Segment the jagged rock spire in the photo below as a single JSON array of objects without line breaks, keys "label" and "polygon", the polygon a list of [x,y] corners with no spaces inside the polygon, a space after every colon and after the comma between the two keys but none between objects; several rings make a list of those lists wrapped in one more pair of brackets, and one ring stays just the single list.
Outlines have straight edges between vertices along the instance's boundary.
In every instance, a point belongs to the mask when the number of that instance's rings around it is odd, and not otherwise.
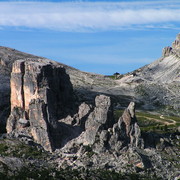
[{"label": "jagged rock spire", "polygon": [[[69,77],[66,73],[64,68],[60,66],[55,66],[51,63],[43,61],[40,59],[35,61],[31,59],[26,60],[17,60],[13,65],[11,76],[11,113],[8,119],[6,128],[8,133],[15,131],[20,132],[20,131],[24,132],[26,136],[32,136],[35,142],[41,144],[45,150],[52,151],[54,148],[54,143],[52,140],[52,133],[54,137],[56,132],[54,132],[57,127],[57,120],[60,119],[67,108],[68,103],[70,103],[70,96],[72,96],[72,86],[70,82]],[[24,122],[29,122],[29,127],[21,126],[20,120],[24,119]]]},{"label": "jagged rock spire", "polygon": [[143,143],[141,137],[141,132],[139,127],[137,123],[137,120],[135,114],[135,104],[134,102],[130,102],[129,106],[125,109],[123,115],[119,118],[118,123],[114,124],[113,129],[113,134],[111,138],[111,141],[120,141],[121,143],[121,147],[118,148],[121,148],[129,144],[129,145],[137,147],[141,147]]},{"label": "jagged rock spire", "polygon": [[172,43],[172,47],[168,47],[170,46],[164,48],[163,51],[162,56],[165,57],[172,55],[176,55],[180,56],[180,33],[179,33],[176,38],[176,40]]}]

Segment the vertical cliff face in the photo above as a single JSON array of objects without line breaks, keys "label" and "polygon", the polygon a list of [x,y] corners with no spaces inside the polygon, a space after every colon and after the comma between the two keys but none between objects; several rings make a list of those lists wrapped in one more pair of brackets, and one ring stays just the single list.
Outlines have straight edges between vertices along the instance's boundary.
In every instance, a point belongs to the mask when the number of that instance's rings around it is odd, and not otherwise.
[{"label": "vertical cliff face", "polygon": [[18,51],[14,49],[9,48],[0,46],[0,133],[4,132],[5,130],[4,126],[6,125],[6,122],[10,112],[10,76],[12,69],[12,65],[16,60],[21,59],[29,58],[38,59],[39,57],[29,54]]},{"label": "vertical cliff face", "polygon": [[[41,144],[45,149],[51,151],[53,148],[53,142],[51,139],[51,132],[57,128],[57,120],[64,117],[71,101],[73,92],[69,77],[66,73],[64,68],[60,66],[54,66],[53,64],[39,60],[33,61],[32,59],[27,61],[21,60],[16,61],[13,65],[11,76],[11,113],[8,119],[6,128],[8,134],[14,130],[19,130],[25,127],[30,126],[30,133],[33,137],[37,143]],[[27,126],[22,126],[22,122],[26,122]],[[25,121],[20,121],[21,118]]]}]

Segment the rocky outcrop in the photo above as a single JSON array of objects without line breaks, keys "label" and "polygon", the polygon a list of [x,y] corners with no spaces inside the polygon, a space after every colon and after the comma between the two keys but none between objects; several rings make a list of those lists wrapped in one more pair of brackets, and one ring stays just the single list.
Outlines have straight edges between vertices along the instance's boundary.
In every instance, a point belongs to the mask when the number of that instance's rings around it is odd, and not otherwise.
[{"label": "rocky outcrop", "polygon": [[101,94],[95,98],[95,106],[89,105],[85,103],[80,104],[75,114],[70,113],[74,107],[73,98],[73,90],[68,76],[63,67],[51,64],[40,59],[35,61],[31,59],[26,60],[17,60],[13,65],[11,76],[11,113],[8,119],[6,128],[8,134],[18,133],[19,132],[24,133],[24,136],[34,137],[33,138],[35,142],[42,145],[45,150],[52,151],[57,148],[61,148],[72,139],[78,137],[83,132],[85,132],[85,140],[82,144],[93,144],[95,141],[95,137],[100,130],[106,130],[114,125],[112,105],[110,97]]},{"label": "rocky outcrop", "polygon": [[[82,126],[81,127],[81,131],[78,136],[69,141],[66,141],[66,145],[62,148],[61,152],[71,152],[75,147],[81,151],[82,146],[87,146],[91,147],[93,151],[97,153],[97,154],[111,151],[119,153],[123,148],[133,147],[138,148],[143,148],[144,143],[141,137],[141,132],[136,120],[135,111],[135,103],[131,102],[128,107],[124,112],[122,116],[119,118],[118,122],[115,122],[113,115],[112,101],[110,97],[104,95],[100,95],[95,98],[95,106],[90,108],[91,109],[87,108],[88,112],[82,122],[81,118],[80,123],[82,125],[85,121],[85,126]],[[68,139],[64,135],[64,139]],[[70,132],[73,132],[72,128]]]},{"label": "rocky outcrop", "polygon": [[105,95],[97,95],[95,99],[95,104],[86,104],[85,102],[80,105],[77,112],[74,116],[68,116],[64,119],[59,120],[61,132],[63,132],[61,135],[62,141],[61,148],[64,147],[62,148],[66,151],[75,147],[73,146],[80,146],[84,145],[86,146],[90,146],[97,143],[96,142],[97,138],[99,139],[99,134],[103,131],[107,131],[108,128],[112,128],[112,127],[114,123],[112,104],[111,98]]},{"label": "rocky outcrop", "polygon": [[35,141],[43,146],[47,150],[52,151],[54,148],[52,137],[53,130],[57,128],[57,120],[65,116],[69,107],[68,107],[71,102],[73,96],[73,92],[71,84],[67,75],[64,68],[60,66],[56,66],[50,63],[41,60],[35,61],[29,59],[28,61],[22,60],[16,61],[13,65],[11,76],[11,113],[8,119],[6,128],[8,134],[15,130],[17,131],[21,131],[25,128],[29,128],[30,133],[28,135],[33,137]]},{"label": "rocky outcrop", "polygon": [[99,131],[106,130],[112,127],[114,123],[112,107],[112,103],[110,97],[104,95],[100,95],[95,98],[95,106],[94,110],[89,116],[86,122],[85,127],[85,131],[86,140],[84,144],[90,144],[92,145],[95,141],[96,137],[99,132]]},{"label": "rocky outcrop", "polygon": [[65,72],[64,68],[44,61],[40,59],[35,61],[32,58],[27,60],[17,60],[13,65],[11,76],[11,113],[8,119],[6,128],[8,134],[19,133],[34,139],[32,140],[41,145],[46,151],[52,151],[57,148],[61,148],[67,144],[68,147],[73,148],[69,144],[70,141],[75,139],[85,145],[90,145],[97,144],[96,148],[97,150],[98,144],[96,141],[100,142],[100,147],[107,149],[109,145],[113,149],[115,144],[121,144],[122,147],[129,144],[138,146],[140,134],[140,130],[135,117],[135,104],[131,103],[117,123],[115,124],[113,113],[113,105],[112,100],[109,96],[101,95],[96,96],[94,105],[92,104],[81,103],[73,115],[70,110],[74,109],[73,96],[73,90],[68,76]]},{"label": "rocky outcrop", "polygon": [[128,139],[125,140],[130,143],[130,144],[136,146],[137,148],[140,142],[141,132],[139,127],[137,123],[137,120],[135,114],[135,103],[133,102],[131,102],[128,107],[127,110],[126,108],[122,116],[122,118],[121,116],[118,122],[118,126],[120,129],[121,131],[125,126],[125,132]]},{"label": "rocky outcrop", "polygon": [[180,49],[180,34],[178,34],[175,41],[173,42],[172,47],[175,49]]},{"label": "rocky outcrop", "polygon": [[172,54],[172,47],[168,47],[170,46],[166,47],[163,49],[163,51],[162,56],[165,57],[166,57]]},{"label": "rocky outcrop", "polygon": [[[56,161],[60,167],[65,168],[63,167],[71,166],[72,168],[95,169],[106,169],[115,170],[119,171],[125,168],[126,172],[141,171],[145,169],[151,168],[151,164],[148,157],[146,155],[142,154],[143,150],[143,145],[144,143],[141,137],[141,132],[139,127],[137,121],[135,114],[135,103],[131,102],[117,122],[114,121],[112,111],[112,99],[109,97],[104,95],[100,95],[95,98],[95,106],[90,109],[92,109],[89,115],[86,119],[85,128],[81,134],[77,137],[66,143],[66,145],[62,148],[55,152],[61,155],[61,158]],[[128,165],[128,168],[125,167]]]},{"label": "rocky outcrop", "polygon": [[166,57],[171,55],[175,55],[179,57],[180,57],[180,34],[178,34],[175,41],[172,43],[172,47],[165,47],[163,50],[163,57]]},{"label": "rocky outcrop", "polygon": [[33,55],[17,51],[17,50],[5,47],[0,46],[0,85],[1,83],[0,90],[0,133],[4,132],[5,130],[6,122],[10,112],[10,76],[12,69],[12,65],[16,60],[21,59],[29,58],[38,59],[38,57]]},{"label": "rocky outcrop", "polygon": [[163,51],[162,55],[164,58],[170,56],[171,55],[175,55],[179,57],[180,57],[180,34],[178,34],[175,41],[172,43],[172,47],[169,46],[164,48]]},{"label": "rocky outcrop", "polygon": [[178,38],[173,42],[172,47],[172,48],[176,49],[180,49],[180,39],[178,35]]},{"label": "rocky outcrop", "polygon": [[114,124],[112,133],[111,137],[109,141],[110,147],[116,149],[114,150],[119,150],[126,146],[130,145],[132,147],[138,147],[142,148],[143,146],[143,141],[141,137],[141,132],[139,127],[137,123],[137,120],[135,114],[135,103],[133,102],[131,102],[128,107],[124,112],[122,116],[121,116],[116,124]]}]

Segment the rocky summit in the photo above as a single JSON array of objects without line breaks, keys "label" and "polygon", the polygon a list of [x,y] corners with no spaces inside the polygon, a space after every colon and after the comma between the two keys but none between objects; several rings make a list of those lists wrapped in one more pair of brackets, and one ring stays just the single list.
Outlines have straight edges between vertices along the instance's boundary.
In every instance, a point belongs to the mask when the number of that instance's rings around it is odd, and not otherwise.
[{"label": "rocky summit", "polygon": [[[131,73],[125,74],[117,79],[113,79],[107,76],[100,75],[83,72],[60,63],[44,58],[20,52],[10,48],[0,47],[0,135],[0,177],[23,179],[34,179],[46,177],[50,179],[140,179],[161,179],[176,180],[180,179],[179,162],[180,151],[179,147],[180,143],[179,119],[180,99],[179,95],[180,88],[179,84],[180,78],[180,35],[179,34],[172,46],[164,49],[160,59]],[[153,111],[153,113],[145,114],[146,111]],[[138,109],[137,114],[135,111],[136,105]],[[167,116],[170,114],[175,116]]]}]

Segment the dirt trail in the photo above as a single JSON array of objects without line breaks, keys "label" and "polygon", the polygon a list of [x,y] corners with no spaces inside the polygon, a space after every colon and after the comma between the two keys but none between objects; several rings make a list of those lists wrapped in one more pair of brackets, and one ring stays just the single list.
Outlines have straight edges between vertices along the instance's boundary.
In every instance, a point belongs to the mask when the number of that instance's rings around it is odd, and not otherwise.
[{"label": "dirt trail", "polygon": [[[169,126],[169,125],[176,125],[176,121],[172,119],[165,119],[164,117],[163,118],[162,117],[160,117],[161,119],[151,118],[146,116],[138,116],[138,117],[142,117],[148,119],[148,120],[152,120],[157,122],[163,123],[164,125],[168,125]],[[169,121],[171,121],[170,123]],[[162,120],[161,119],[162,119]]]}]

